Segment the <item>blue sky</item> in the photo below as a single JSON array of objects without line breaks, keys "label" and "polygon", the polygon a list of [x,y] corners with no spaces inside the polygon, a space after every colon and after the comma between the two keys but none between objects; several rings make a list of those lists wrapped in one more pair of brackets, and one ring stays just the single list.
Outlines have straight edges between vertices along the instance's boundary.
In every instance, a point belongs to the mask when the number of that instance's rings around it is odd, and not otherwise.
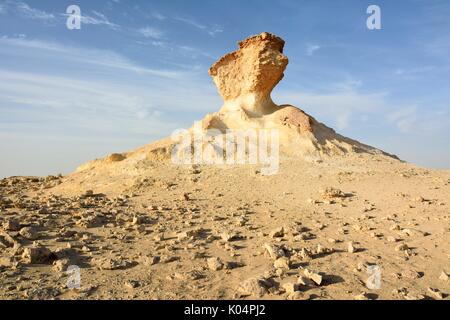
[{"label": "blue sky", "polygon": [[[241,1],[195,0],[127,1],[123,0],[85,1],[40,0],[14,1],[0,0],[0,176],[21,175],[41,175],[71,172],[79,164],[110,153],[129,150],[170,134],[175,128],[188,127],[206,113],[218,111],[222,103],[207,72],[210,65],[223,54],[235,50],[237,41],[264,31],[275,33],[286,40],[285,52],[290,61],[285,77],[273,93],[274,101],[280,104],[289,103],[296,105],[343,134],[396,154],[405,160],[429,167],[450,168],[450,1],[444,0],[366,1],[362,0],[320,1],[281,0],[277,1],[251,0]],[[66,29],[66,7],[74,4],[80,6],[83,18],[81,31]],[[366,26],[367,8],[371,3],[381,7],[382,30],[368,30]]]}]

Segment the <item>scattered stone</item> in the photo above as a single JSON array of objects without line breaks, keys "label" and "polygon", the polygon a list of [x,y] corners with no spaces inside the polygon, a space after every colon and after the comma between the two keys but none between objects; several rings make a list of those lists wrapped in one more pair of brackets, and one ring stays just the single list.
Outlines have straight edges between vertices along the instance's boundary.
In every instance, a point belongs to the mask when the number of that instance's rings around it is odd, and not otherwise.
[{"label": "scattered stone", "polygon": [[372,300],[368,294],[364,292],[354,297],[354,300]]},{"label": "scattered stone", "polygon": [[232,241],[236,239],[237,239],[237,235],[236,234],[232,234],[228,232],[223,232],[220,236],[222,239],[223,240],[227,242]]},{"label": "scattered stone", "polygon": [[357,252],[357,249],[354,247],[353,242],[349,242],[348,245],[347,250],[349,253],[353,253]]},{"label": "scattered stone", "polygon": [[66,258],[62,258],[64,259],[60,259],[53,262],[53,270],[57,272],[63,272],[67,270],[67,269],[71,264],[71,263],[70,259]]},{"label": "scattered stone", "polygon": [[408,278],[409,279],[418,279],[422,277],[422,275],[416,271],[412,269],[409,269],[402,272],[402,277]]},{"label": "scattered stone", "polygon": [[289,294],[287,298],[290,300],[305,300],[305,298],[304,293],[303,293],[299,291],[294,291],[293,293]]},{"label": "scattered stone", "polygon": [[388,242],[397,242],[398,240],[396,237],[392,236],[388,236],[387,239]]},{"label": "scattered stone", "polygon": [[193,281],[198,280],[202,278],[204,278],[204,274],[201,271],[197,270],[192,270],[187,272],[181,273],[175,273],[175,278],[179,279],[180,280],[184,280]]},{"label": "scattered stone", "polygon": [[130,266],[130,262],[123,260],[114,259],[110,258],[95,258],[90,261],[99,269],[102,270],[113,270],[122,269],[126,268]]},{"label": "scattered stone", "polygon": [[144,217],[138,216],[134,216],[136,217],[133,217],[131,224],[134,225],[142,225],[140,224],[144,223]]},{"label": "scattered stone", "polygon": [[278,227],[280,228],[277,228],[273,230],[269,233],[269,237],[272,238],[278,238],[283,237],[285,232],[283,227]]},{"label": "scattered stone", "polygon": [[162,263],[169,263],[174,262],[180,260],[180,257],[176,256],[161,256],[160,261]]},{"label": "scattered stone", "polygon": [[449,281],[450,278],[448,274],[444,271],[442,271],[439,277],[440,280],[445,281]]},{"label": "scattered stone", "polygon": [[164,233],[160,233],[156,234],[153,238],[154,240],[158,242],[161,241],[165,240],[165,236]]},{"label": "scattered stone", "polygon": [[427,202],[429,201],[427,200],[421,196],[418,197],[414,199],[416,202],[422,202],[420,203]]},{"label": "scattered stone", "polygon": [[140,286],[141,285],[139,281],[135,280],[129,280],[127,281],[126,281],[124,285],[129,289],[134,289]]},{"label": "scattered stone", "polygon": [[403,243],[404,244],[401,244],[395,247],[395,250],[398,251],[404,251],[409,249],[408,245]]},{"label": "scattered stone", "polygon": [[6,220],[5,220],[2,225],[3,225],[3,228],[8,231],[19,231],[20,229],[20,224],[18,220],[16,219],[11,218]]},{"label": "scattered stone", "polygon": [[308,198],[307,201],[309,204],[316,204],[320,203],[320,202],[314,199],[310,198]]},{"label": "scattered stone", "polygon": [[35,240],[39,237],[36,228],[31,226],[32,227],[25,227],[21,229],[20,228],[19,234],[24,238],[30,240]]},{"label": "scattered stone", "polygon": [[181,241],[187,239],[195,240],[200,236],[201,230],[199,229],[193,229],[195,230],[190,230],[181,232],[177,234],[177,238]]},{"label": "scattered stone", "polygon": [[424,300],[425,298],[425,296],[421,294],[417,293],[413,294],[414,293],[407,293],[407,294],[403,296],[405,300],[414,300],[412,301],[419,300]]},{"label": "scattered stone", "polygon": [[189,193],[184,193],[182,199],[186,201],[190,201],[191,200],[190,195]]},{"label": "scattered stone", "polygon": [[439,289],[428,287],[428,292],[435,298],[440,300],[444,299],[444,295],[443,294]]},{"label": "scattered stone", "polygon": [[316,254],[328,254],[333,252],[335,251],[331,248],[324,247],[321,245],[319,243],[316,250]]},{"label": "scattered stone", "polygon": [[291,266],[290,265],[290,259],[286,257],[280,257],[274,261],[274,268],[278,269],[289,270]]},{"label": "scattered stone", "polygon": [[215,257],[211,257],[213,258],[208,258],[207,261],[208,268],[213,271],[216,271],[220,270],[224,268],[224,263],[219,259],[221,258]]},{"label": "scattered stone", "polygon": [[264,278],[250,278],[246,280],[238,287],[237,291],[243,296],[252,296],[261,297],[267,293],[269,288],[272,287],[271,283]]},{"label": "scattered stone", "polygon": [[308,260],[312,258],[312,255],[309,249],[305,248],[302,248],[298,254],[297,255],[303,260]]},{"label": "scattered stone", "polygon": [[275,274],[277,277],[281,277],[285,274],[285,270],[278,268],[280,269],[275,269]]},{"label": "scattered stone", "polygon": [[281,257],[285,257],[286,255],[285,251],[279,246],[278,246],[274,244],[269,244],[267,243],[263,245],[265,249],[268,253],[271,258],[275,260]]},{"label": "scattered stone", "polygon": [[392,231],[399,230],[401,230],[401,228],[398,224],[394,224],[396,225],[392,225],[389,229]]},{"label": "scattered stone", "polygon": [[10,268],[16,263],[13,256],[0,256],[0,271],[4,268]]},{"label": "scattered stone", "polygon": [[319,273],[313,271],[307,270],[309,269],[304,269],[304,276],[313,281],[316,285],[320,286],[322,283],[323,278],[322,277]]},{"label": "scattered stone", "polygon": [[48,248],[39,246],[40,247],[37,247],[25,248],[22,255],[22,259],[23,259],[25,263],[32,264],[46,264],[51,262],[51,261],[55,259],[55,257],[52,253]]},{"label": "scattered stone", "polygon": [[342,198],[346,197],[345,193],[338,189],[330,187],[327,188],[321,192],[321,195],[323,199],[327,199]]},{"label": "scattered stone", "polygon": [[282,287],[285,291],[285,293],[290,294],[295,293],[293,292],[299,291],[299,288],[298,284],[288,282],[290,283],[284,283],[282,286]]},{"label": "scattered stone", "polygon": [[160,261],[160,257],[158,256],[145,256],[147,257],[143,257],[142,260],[143,265],[147,266],[151,266],[156,264]]},{"label": "scattered stone", "polygon": [[402,230],[401,229],[401,233],[409,237],[423,237],[429,235],[427,232],[425,232],[415,229],[406,228]]}]

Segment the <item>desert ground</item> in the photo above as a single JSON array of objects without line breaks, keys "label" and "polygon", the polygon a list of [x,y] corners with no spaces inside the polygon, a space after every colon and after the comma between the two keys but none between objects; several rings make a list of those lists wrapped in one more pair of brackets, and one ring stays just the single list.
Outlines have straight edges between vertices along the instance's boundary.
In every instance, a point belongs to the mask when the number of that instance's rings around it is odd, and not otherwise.
[{"label": "desert ground", "polygon": [[[450,172],[428,170],[397,161],[381,162],[361,156],[350,165],[345,160],[338,163],[311,163],[294,160],[283,162],[277,175],[261,176],[255,167],[180,167],[169,165],[157,165],[149,167],[146,175],[135,179],[119,178],[121,187],[118,191],[114,180],[112,189],[101,180],[94,190],[88,190],[94,183],[86,184],[74,177],[15,177],[1,180],[1,281],[0,298],[7,299],[219,299],[248,298],[279,299],[423,299],[445,299],[450,289],[448,270],[450,255],[450,217],[449,212]],[[66,267],[73,264],[81,267],[81,288],[67,289]],[[367,289],[367,265],[381,266],[381,288],[373,290]],[[321,275],[320,284],[308,280],[304,269]]]},{"label": "desert ground", "polygon": [[[281,52],[285,42],[273,35],[264,33],[242,41],[239,50],[223,57],[209,70],[225,103],[219,112],[207,116],[201,123],[202,129],[273,128],[281,131],[279,172],[269,175],[262,174],[261,165],[241,164],[174,164],[169,159],[174,144],[169,140],[160,141],[127,153],[115,154],[89,162],[67,176],[29,177],[10,177],[0,181],[0,299],[334,299],[450,299],[450,171],[421,168],[374,148],[341,136],[294,106],[277,106],[270,100],[270,92],[281,79],[288,60]],[[73,266],[79,267],[79,283],[73,279]]]}]

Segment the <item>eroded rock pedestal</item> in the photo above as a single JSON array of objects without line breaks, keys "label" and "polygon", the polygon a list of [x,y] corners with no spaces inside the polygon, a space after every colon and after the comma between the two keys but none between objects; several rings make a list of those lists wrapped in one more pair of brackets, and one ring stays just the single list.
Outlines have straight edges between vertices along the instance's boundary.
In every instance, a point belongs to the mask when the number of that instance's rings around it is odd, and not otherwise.
[{"label": "eroded rock pedestal", "polygon": [[265,32],[239,42],[239,50],[227,54],[214,63],[209,71],[224,101],[223,105],[219,112],[207,115],[201,122],[202,130],[215,129],[223,131],[229,129],[275,129],[280,131],[280,150],[282,154],[290,156],[300,156],[306,158],[318,158],[358,151],[375,151],[375,149],[338,135],[331,129],[320,123],[300,109],[291,105],[277,105],[272,101],[271,92],[284,76],[284,72],[288,64],[288,59],[283,53],[285,42],[280,37]]},{"label": "eroded rock pedestal", "polygon": [[257,116],[275,111],[276,106],[272,101],[270,95],[273,89],[283,77],[283,73],[288,63],[288,59],[283,53],[284,41],[280,38],[268,33],[263,33],[260,35],[251,37],[239,43],[239,50],[225,55],[221,58],[209,69],[209,73],[212,77],[225,103],[223,111],[230,111],[237,110],[241,108],[253,116]]}]

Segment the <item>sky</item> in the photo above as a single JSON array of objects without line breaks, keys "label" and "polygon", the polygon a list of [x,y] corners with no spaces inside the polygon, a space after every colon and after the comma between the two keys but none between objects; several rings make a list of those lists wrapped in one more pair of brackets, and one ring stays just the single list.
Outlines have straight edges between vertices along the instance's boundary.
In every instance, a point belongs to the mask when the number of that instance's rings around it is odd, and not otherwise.
[{"label": "sky", "polygon": [[[397,155],[402,159],[422,166],[450,169],[450,13],[450,0],[365,1],[361,0],[281,0],[277,1],[255,0],[162,0],[158,1],[138,0],[71,1],[58,0],[20,1],[0,0],[0,177],[19,175],[45,175],[71,172],[80,164],[111,153],[127,151],[169,135],[177,128],[186,128],[206,114],[217,111],[223,103],[206,70],[221,56],[237,49],[237,41],[265,31],[274,33],[286,40],[285,53],[290,61],[283,80],[272,93],[275,103],[295,105],[342,134]],[[368,5],[378,5],[381,11],[381,30],[369,30],[366,25]],[[66,8],[77,4],[81,10],[81,30],[68,30]]]}]

